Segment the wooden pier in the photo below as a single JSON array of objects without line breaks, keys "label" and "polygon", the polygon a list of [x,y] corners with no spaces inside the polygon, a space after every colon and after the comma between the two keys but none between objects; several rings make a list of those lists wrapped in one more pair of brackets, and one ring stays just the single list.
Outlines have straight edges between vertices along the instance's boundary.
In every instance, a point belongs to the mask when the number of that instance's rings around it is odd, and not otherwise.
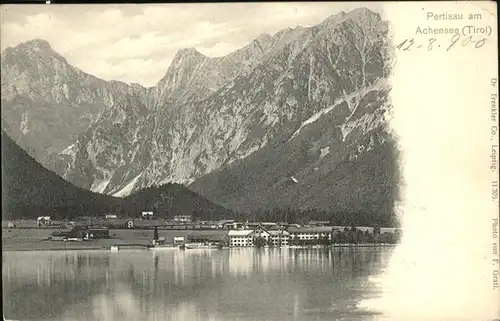
[{"label": "wooden pier", "polygon": [[133,250],[137,249],[138,250],[143,250],[148,249],[152,246],[151,245],[145,244],[120,244],[116,245],[111,245],[109,249],[110,251],[115,252],[121,250]]}]

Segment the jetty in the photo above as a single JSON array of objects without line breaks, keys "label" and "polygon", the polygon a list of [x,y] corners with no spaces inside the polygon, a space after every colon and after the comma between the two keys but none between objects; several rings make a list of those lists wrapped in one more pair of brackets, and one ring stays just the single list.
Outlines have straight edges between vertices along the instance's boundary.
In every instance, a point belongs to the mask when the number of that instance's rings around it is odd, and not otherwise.
[{"label": "jetty", "polygon": [[120,244],[116,245],[111,245],[109,249],[110,251],[115,252],[121,250],[133,250],[137,249],[138,250],[143,250],[148,249],[152,246],[151,245],[145,244]]}]

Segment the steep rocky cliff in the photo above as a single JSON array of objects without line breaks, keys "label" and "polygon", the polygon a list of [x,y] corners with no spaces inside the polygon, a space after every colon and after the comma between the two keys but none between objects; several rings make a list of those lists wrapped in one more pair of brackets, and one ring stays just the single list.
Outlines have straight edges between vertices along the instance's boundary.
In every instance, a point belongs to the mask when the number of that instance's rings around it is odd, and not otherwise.
[{"label": "steep rocky cliff", "polygon": [[32,40],[13,48],[6,48],[1,54],[1,81],[2,128],[19,144],[37,159],[46,164],[46,157],[52,153],[61,152],[77,140],[79,135],[86,131],[102,112],[113,108],[122,96],[127,96],[135,97],[145,95],[146,89],[138,85],[132,86],[117,81],[107,82],[91,76],[72,66],[63,57],[53,50],[45,40]]},{"label": "steep rocky cliff", "polygon": [[356,104],[354,113],[347,111],[347,103],[343,101],[332,108],[321,112],[307,120],[301,128],[287,141],[276,145],[269,144],[242,160],[216,170],[192,183],[189,188],[226,207],[245,212],[282,208],[318,209],[334,213],[361,213],[369,215],[371,219],[390,224],[393,216],[393,201],[398,198],[398,187],[399,179],[397,165],[398,153],[395,140],[389,133],[387,121],[390,117],[391,106],[388,99],[389,91],[388,85],[379,85],[364,93]]},{"label": "steep rocky cliff", "polygon": [[[88,75],[69,65],[44,42],[36,41],[8,49],[2,55],[2,91],[2,126],[23,148],[32,149],[36,158],[76,185],[103,193],[124,196],[142,187],[170,182],[182,183],[218,202],[247,210],[259,202],[266,205],[298,202],[302,205],[326,205],[318,200],[307,200],[306,192],[287,192],[288,198],[272,197],[276,182],[298,175],[311,191],[325,184],[325,177],[338,183],[337,174],[357,167],[356,159],[365,163],[380,162],[383,154],[388,163],[368,174],[392,172],[391,145],[386,129],[386,111],[390,110],[387,79],[391,71],[391,53],[387,23],[378,15],[366,9],[357,9],[348,13],[341,12],[310,28],[289,28],[272,35],[262,35],[243,48],[225,57],[209,58],[192,48],[179,51],[163,78],[152,88],[103,81]],[[323,192],[326,196],[335,193],[339,197],[355,197],[351,190],[365,181],[356,181],[353,175],[350,188]],[[43,44],[44,49],[37,52],[35,44]],[[393,184],[389,177],[379,184]],[[264,175],[267,179],[259,182],[257,178]]]}]

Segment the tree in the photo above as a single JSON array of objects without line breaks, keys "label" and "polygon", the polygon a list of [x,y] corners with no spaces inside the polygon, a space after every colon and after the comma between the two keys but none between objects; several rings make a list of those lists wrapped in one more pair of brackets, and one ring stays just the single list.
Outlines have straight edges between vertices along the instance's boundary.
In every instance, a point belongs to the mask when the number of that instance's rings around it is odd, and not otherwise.
[{"label": "tree", "polygon": [[330,244],[330,240],[329,240],[328,236],[320,236],[319,240],[318,241],[319,244],[322,245],[328,245]]},{"label": "tree", "polygon": [[264,247],[267,244],[266,240],[262,237],[256,237],[254,240],[254,246],[258,248]]}]

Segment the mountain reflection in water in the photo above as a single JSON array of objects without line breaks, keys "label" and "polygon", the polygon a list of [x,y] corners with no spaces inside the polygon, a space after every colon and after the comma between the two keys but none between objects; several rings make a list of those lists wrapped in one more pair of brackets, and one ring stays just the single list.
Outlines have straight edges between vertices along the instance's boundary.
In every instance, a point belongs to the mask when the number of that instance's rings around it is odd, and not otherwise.
[{"label": "mountain reflection in water", "polygon": [[3,308],[5,317],[10,319],[37,320],[205,320],[333,320],[342,317],[357,320],[370,320],[373,313],[360,310],[356,306],[360,300],[377,297],[380,290],[367,280],[371,276],[378,275],[385,266],[391,253],[392,249],[260,249],[249,248],[229,250],[196,250],[159,252],[137,251],[122,251],[115,253],[98,251],[52,252],[5,252],[3,260]]}]

